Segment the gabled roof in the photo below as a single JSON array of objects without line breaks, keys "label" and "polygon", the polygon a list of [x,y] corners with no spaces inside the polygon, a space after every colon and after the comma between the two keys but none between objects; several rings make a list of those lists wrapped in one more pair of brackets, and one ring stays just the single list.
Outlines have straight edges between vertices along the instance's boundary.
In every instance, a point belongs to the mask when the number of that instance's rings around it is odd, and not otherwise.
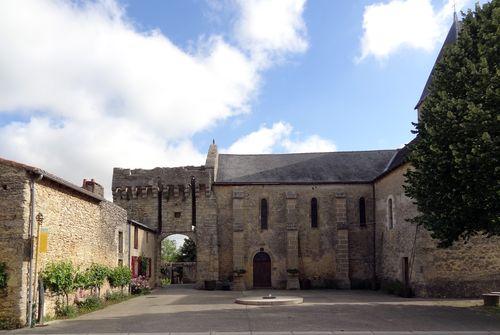
[{"label": "gabled roof", "polygon": [[221,154],[219,156],[216,184],[304,184],[327,183],[369,183],[382,173],[397,150],[376,150],[374,151],[361,151],[314,153],[282,154],[252,155],[243,155]]},{"label": "gabled roof", "polygon": [[0,164],[1,164],[24,170],[29,173],[43,176],[43,178],[47,179],[64,187],[72,190],[84,195],[92,198],[98,201],[104,201],[104,198],[94,193],[65,180],[57,176],[50,173],[39,168],[27,165],[17,162],[1,158],[0,159]]},{"label": "gabled roof", "polygon": [[411,146],[416,143],[418,137],[415,137],[414,139],[407,144],[402,148],[398,150],[397,151],[393,156],[384,170],[380,175],[375,178],[375,180],[379,179],[401,166],[407,163],[408,155],[409,155]]},{"label": "gabled roof", "polygon": [[431,82],[432,84],[433,73],[437,63],[442,59],[445,50],[447,46],[453,44],[457,41],[461,25],[460,21],[458,21],[456,13],[455,12],[453,23],[439,52],[435,62],[427,80],[419,100],[414,108],[416,109],[420,106],[425,99],[429,93]]},{"label": "gabled roof", "polygon": [[157,234],[157,230],[145,224],[135,220],[129,219],[127,221],[128,224],[139,227],[141,229],[146,230],[155,234]]}]

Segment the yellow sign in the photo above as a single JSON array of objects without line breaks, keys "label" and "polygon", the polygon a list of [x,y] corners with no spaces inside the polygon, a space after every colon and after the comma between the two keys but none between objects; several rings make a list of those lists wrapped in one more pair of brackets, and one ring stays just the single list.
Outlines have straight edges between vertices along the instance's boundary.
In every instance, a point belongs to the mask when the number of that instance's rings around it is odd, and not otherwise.
[{"label": "yellow sign", "polygon": [[42,227],[40,231],[39,242],[39,252],[42,253],[46,253],[48,249],[48,228],[46,227]]}]

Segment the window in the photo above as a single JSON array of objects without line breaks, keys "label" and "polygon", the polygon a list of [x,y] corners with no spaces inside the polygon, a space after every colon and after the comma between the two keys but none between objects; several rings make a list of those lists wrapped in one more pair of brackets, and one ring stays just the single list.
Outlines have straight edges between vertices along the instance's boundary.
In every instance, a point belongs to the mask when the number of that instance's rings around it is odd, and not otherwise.
[{"label": "window", "polygon": [[176,218],[180,218],[181,216],[181,212],[174,212],[174,217]]},{"label": "window", "polygon": [[359,200],[359,214],[360,226],[366,226],[366,215],[365,202],[365,198],[363,197],[362,196]]},{"label": "window", "polygon": [[118,266],[121,266],[119,267],[123,266],[123,259],[119,259],[118,262]]},{"label": "window", "polygon": [[138,249],[138,237],[139,231],[138,227],[134,227],[134,249]]},{"label": "window", "polygon": [[389,229],[393,229],[394,227],[393,207],[393,199],[391,198],[389,198],[387,204],[387,205],[388,225]]},{"label": "window", "polygon": [[260,217],[261,229],[263,230],[268,229],[268,204],[266,199],[261,199],[260,210]]},{"label": "window", "polygon": [[317,228],[318,226],[318,205],[317,200],[316,198],[312,198],[311,201],[311,212],[310,210],[311,226],[313,228]]},{"label": "window", "polygon": [[138,257],[136,261],[137,263],[137,274],[138,276],[151,277],[151,258],[145,257]]},{"label": "window", "polygon": [[146,243],[149,243],[149,232],[146,232]]},{"label": "window", "polygon": [[118,233],[118,251],[119,253],[123,253],[123,233],[124,232],[120,231]]}]

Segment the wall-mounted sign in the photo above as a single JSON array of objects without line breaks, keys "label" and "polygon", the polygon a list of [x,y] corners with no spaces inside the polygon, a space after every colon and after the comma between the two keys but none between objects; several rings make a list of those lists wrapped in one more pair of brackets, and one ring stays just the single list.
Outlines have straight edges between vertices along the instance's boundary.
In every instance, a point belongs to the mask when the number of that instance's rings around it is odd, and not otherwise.
[{"label": "wall-mounted sign", "polygon": [[48,249],[48,227],[41,227],[39,239],[39,252],[42,253],[46,253]]}]

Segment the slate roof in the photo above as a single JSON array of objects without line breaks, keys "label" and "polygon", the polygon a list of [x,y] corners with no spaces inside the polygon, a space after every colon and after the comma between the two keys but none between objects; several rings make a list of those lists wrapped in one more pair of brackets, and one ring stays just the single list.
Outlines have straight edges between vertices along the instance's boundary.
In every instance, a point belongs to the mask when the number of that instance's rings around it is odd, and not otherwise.
[{"label": "slate roof", "polygon": [[453,23],[449,31],[438,55],[424,87],[419,100],[414,108],[417,109],[420,105],[426,98],[430,91],[430,86],[432,82],[433,75],[434,69],[443,56],[445,50],[447,46],[453,44],[457,41],[461,25],[460,21],[458,21],[457,17],[455,12]]},{"label": "slate roof", "polygon": [[370,182],[385,171],[389,163],[398,150],[378,150],[374,151],[361,151],[314,153],[283,154],[247,155],[219,154],[216,180],[216,184],[286,184],[337,183],[363,183]]}]

